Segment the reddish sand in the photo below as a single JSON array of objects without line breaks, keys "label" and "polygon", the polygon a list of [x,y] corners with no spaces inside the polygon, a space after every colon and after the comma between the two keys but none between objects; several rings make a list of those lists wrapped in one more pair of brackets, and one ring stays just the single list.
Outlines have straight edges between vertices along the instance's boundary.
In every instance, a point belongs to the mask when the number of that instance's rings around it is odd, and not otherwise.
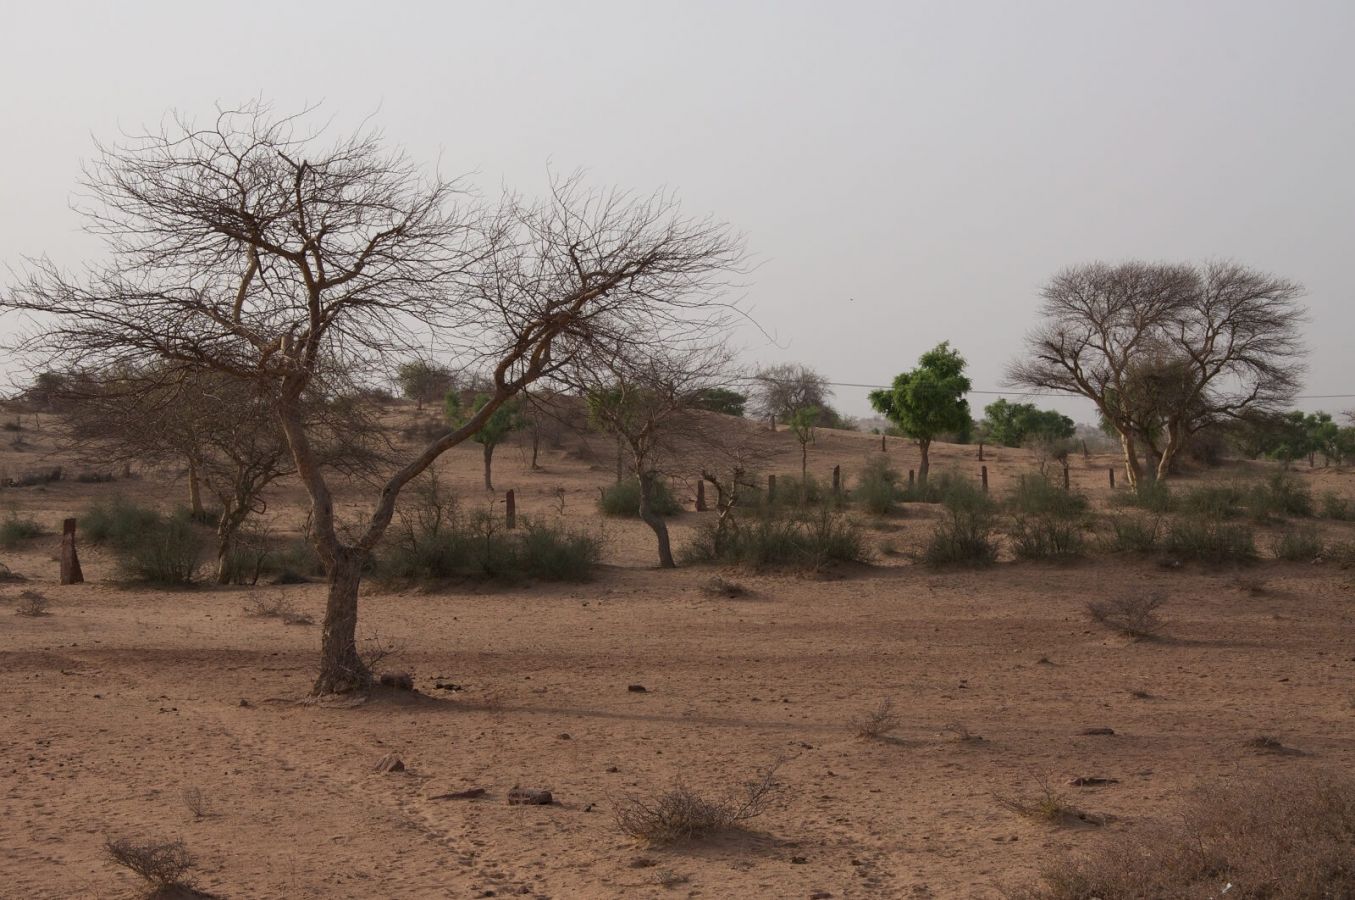
[{"label": "reddish sand", "polygon": [[[1234,571],[1101,556],[1066,566],[1006,562],[982,571],[933,572],[897,554],[830,577],[724,572],[753,592],[743,599],[708,598],[699,588],[713,569],[654,570],[652,535],[638,522],[599,519],[593,503],[611,468],[548,452],[544,472],[530,472],[519,447],[499,451],[497,486],[516,488],[525,515],[556,516],[555,489],[565,489],[565,517],[606,529],[608,565],[591,584],[392,592],[365,587],[360,629],[403,648],[391,665],[414,671],[418,694],[381,695],[360,706],[297,706],[311,685],[320,629],[245,616],[248,587],[165,591],[122,586],[107,554],[83,544],[86,585],[57,586],[56,538],[48,534],[0,557],[30,583],[0,585],[7,608],[22,589],[38,589],[53,602],[48,617],[0,616],[0,892],[8,898],[133,897],[141,887],[100,852],[107,836],[182,838],[200,860],[199,886],[230,898],[617,897],[997,897],[997,886],[1027,878],[1055,853],[1092,845],[1100,833],[1171,812],[1181,792],[1203,778],[1245,779],[1274,768],[1351,766],[1355,657],[1350,574],[1331,564],[1259,563],[1242,583]],[[677,781],[718,795],[780,756],[780,801],[745,832],[676,847],[644,847],[619,832],[612,812],[626,795],[652,795]],[[165,472],[134,481],[0,490],[0,503],[55,530],[59,520],[116,491],[169,506],[184,492]],[[1160,588],[1167,592],[1165,639],[1133,644],[1086,621],[1087,600]],[[1018,817],[994,797],[1034,791],[1043,777],[1107,826],[1057,828]],[[826,432],[811,451],[812,467],[856,469],[879,439]],[[53,455],[54,425],[46,421],[27,449],[0,452],[4,472],[79,462]],[[938,511],[916,504],[871,535],[902,550],[914,547]],[[465,447],[439,463],[449,485],[479,503],[478,447]],[[902,723],[888,740],[859,739],[849,721],[891,697]],[[995,492],[1034,465],[1023,450],[989,452]],[[1073,479],[1103,501],[1109,456],[1074,460]],[[319,619],[324,585],[256,588],[264,596],[282,593]],[[1315,490],[1355,494],[1348,470],[1298,470]],[[505,795],[515,786],[550,789],[559,803],[546,807],[508,806]],[[934,465],[977,474],[975,448],[946,446]],[[300,494],[289,484],[271,498],[284,526],[296,527]],[[1258,754],[1246,741],[1271,734],[1303,754]],[[408,771],[378,775],[372,768],[385,753],[399,753]],[[686,512],[672,525],[679,548],[702,516]],[[894,440],[890,452],[902,469],[916,464],[914,448]],[[183,801],[186,790],[199,790],[210,814],[197,818]],[[1201,477],[1254,476],[1261,466],[1237,464]],[[1077,775],[1118,779],[1094,789],[1067,785]],[[798,471],[798,448],[787,442],[778,469]],[[1327,536],[1351,541],[1351,526],[1323,523]],[[435,799],[467,788],[485,788],[481,799]]]}]

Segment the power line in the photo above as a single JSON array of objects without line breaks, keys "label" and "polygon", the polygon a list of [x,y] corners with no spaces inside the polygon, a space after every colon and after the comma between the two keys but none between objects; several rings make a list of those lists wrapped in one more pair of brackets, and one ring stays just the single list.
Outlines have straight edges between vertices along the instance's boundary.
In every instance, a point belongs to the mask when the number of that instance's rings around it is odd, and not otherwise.
[{"label": "power line", "polygon": [[[967,392],[971,394],[1003,396],[1051,398],[1076,398],[1082,396],[1074,393],[1060,393],[982,390],[974,389]],[[840,387],[874,389],[888,389],[890,385],[877,384],[830,382],[824,383],[833,387]],[[1344,393],[1342,394],[1307,395],[1298,395],[1293,398],[1297,400],[1320,399],[1346,399],[1355,398],[1355,393]],[[753,382],[757,379],[746,379]]]}]

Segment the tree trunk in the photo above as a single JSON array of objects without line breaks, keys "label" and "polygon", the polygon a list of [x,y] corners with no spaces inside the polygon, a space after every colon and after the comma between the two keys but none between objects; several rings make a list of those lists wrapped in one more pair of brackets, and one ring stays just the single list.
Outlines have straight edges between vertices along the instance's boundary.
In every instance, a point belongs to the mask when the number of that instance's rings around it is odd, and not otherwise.
[{"label": "tree trunk", "polygon": [[929,470],[929,454],[931,439],[922,439],[918,441],[920,449],[920,462],[917,479],[918,487],[926,486]]},{"label": "tree trunk", "polygon": [[189,469],[189,495],[191,516],[196,520],[200,520],[206,515],[202,504],[201,483],[196,460],[190,457],[188,461]]},{"label": "tree trunk", "polygon": [[639,476],[640,489],[639,516],[655,533],[658,544],[659,565],[663,568],[675,568],[676,566],[672,553],[668,531],[664,519],[652,510],[652,497],[656,480],[655,473],[651,472],[642,472]]},{"label": "tree trunk", "polygon": [[1142,478],[1142,472],[1134,439],[1130,434],[1121,431],[1120,436],[1123,456],[1125,464],[1126,478],[1131,490],[1137,491]]},{"label": "tree trunk", "polygon": [[538,462],[540,439],[540,429],[533,429],[532,433],[531,448],[531,470],[535,471],[540,469]]},{"label": "tree trunk", "polygon": [[802,443],[802,468],[801,489],[803,494],[807,487],[807,443]]},{"label": "tree trunk", "polygon": [[372,675],[359,655],[356,640],[358,593],[363,568],[367,560],[367,553],[356,548],[340,545],[328,572],[328,595],[323,625],[320,672],[312,690],[313,695],[349,693],[366,689],[371,684]]},{"label": "tree trunk", "polygon": [[492,478],[492,458],[494,450],[494,445],[490,443],[486,442],[483,446],[484,476],[484,483],[486,491],[493,491]]},{"label": "tree trunk", "polygon": [[619,484],[623,481],[624,473],[622,436],[618,433],[616,440],[616,483]]}]

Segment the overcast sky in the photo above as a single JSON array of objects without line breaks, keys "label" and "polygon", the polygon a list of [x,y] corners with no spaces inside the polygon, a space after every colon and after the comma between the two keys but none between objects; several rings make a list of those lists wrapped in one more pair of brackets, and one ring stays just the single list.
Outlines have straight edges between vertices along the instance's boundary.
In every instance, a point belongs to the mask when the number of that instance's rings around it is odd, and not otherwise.
[{"label": "overcast sky", "polygon": [[[593,183],[647,190],[674,187],[690,212],[710,212],[744,231],[760,265],[749,281],[745,301],[774,341],[743,335],[748,362],[804,361],[838,382],[885,383],[935,343],[949,338],[969,360],[975,389],[1000,390],[1003,368],[1034,323],[1040,284],[1067,263],[1134,258],[1180,261],[1227,257],[1304,283],[1311,312],[1309,394],[1355,394],[1350,347],[1355,304],[1355,2],[1144,2],[620,2],[326,3],[4,3],[0,29],[0,263],[43,252],[72,265],[98,252],[67,205],[93,140],[159,121],[168,108],[197,113],[260,95],[282,112],[319,100],[342,124],[372,113],[389,138],[451,175],[470,171],[491,192],[503,184],[538,194],[550,170],[587,169]],[[841,387],[838,404],[849,414],[868,412],[863,390]],[[1355,399],[1302,400],[1305,408],[1351,409]],[[1087,405],[1052,403],[1087,420]]]}]

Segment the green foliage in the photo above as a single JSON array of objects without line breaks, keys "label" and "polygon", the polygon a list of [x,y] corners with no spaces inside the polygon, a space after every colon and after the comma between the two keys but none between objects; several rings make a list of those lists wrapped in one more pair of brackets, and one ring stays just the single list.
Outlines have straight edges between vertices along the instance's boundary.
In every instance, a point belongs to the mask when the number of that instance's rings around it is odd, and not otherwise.
[{"label": "green foliage", "polygon": [[997,547],[992,538],[996,523],[996,507],[989,497],[971,483],[957,478],[948,487],[943,500],[945,515],[937,525],[923,553],[924,562],[934,566],[963,565],[982,565],[994,562],[997,555]]},{"label": "green foliage", "polygon": [[1277,559],[1301,562],[1312,562],[1323,555],[1324,543],[1316,527],[1307,526],[1295,529],[1287,529],[1276,535],[1271,544],[1272,553]]},{"label": "green foliage", "polygon": [[1237,484],[1203,484],[1190,487],[1180,493],[1177,508],[1186,514],[1203,516],[1219,519],[1229,519],[1241,516],[1248,505],[1249,493],[1245,488]]},{"label": "green foliage", "polygon": [[29,518],[19,518],[17,511],[11,509],[6,517],[0,524],[0,548],[7,549],[14,549],[27,540],[40,536],[43,532],[41,527],[33,520]]},{"label": "green foliage", "polygon": [[[621,517],[639,517],[640,479],[633,477],[608,486],[603,492],[599,502],[599,508],[605,515]],[[651,509],[660,516],[672,516],[682,512],[682,507],[663,478],[656,478],[651,499]]]},{"label": "green foliage", "polygon": [[964,375],[965,361],[946,341],[921,356],[917,369],[897,375],[890,389],[872,391],[869,396],[873,408],[894,423],[903,434],[921,441],[929,441],[944,433],[961,431],[969,427],[971,420],[968,402],[964,397],[971,387],[970,380]]},{"label": "green foliage", "polygon": [[[492,447],[497,446],[511,433],[524,427],[526,422],[521,410],[521,403],[516,399],[511,399],[498,406],[471,439],[477,443]],[[462,426],[476,414],[492,399],[486,394],[477,394],[469,407],[462,404],[459,395],[454,391],[448,391],[444,398],[444,414],[449,424],[454,428]]]},{"label": "green foliage", "polygon": [[746,395],[728,388],[708,388],[698,392],[691,404],[696,408],[738,417],[744,417],[748,399]]},{"label": "green foliage", "polygon": [[855,486],[851,493],[852,500],[859,503],[867,512],[881,516],[888,515],[895,511],[899,493],[899,473],[889,465],[888,459],[883,456],[875,456],[870,459],[859,476]]},{"label": "green foliage", "polygon": [[414,400],[421,407],[424,402],[431,402],[443,395],[451,388],[454,379],[451,372],[446,367],[423,360],[415,360],[400,365],[397,370],[396,379],[404,397]]},{"label": "green foliage", "polygon": [[1112,516],[1109,519],[1112,531],[1108,543],[1108,549],[1114,552],[1124,552],[1146,554],[1156,551],[1162,538],[1163,521],[1159,516],[1147,515],[1125,514]]},{"label": "green foliage", "polygon": [[1158,514],[1165,514],[1174,508],[1174,498],[1168,485],[1164,482],[1147,479],[1140,482],[1137,489],[1113,494],[1112,501],[1115,505],[1134,507]]},{"label": "green foliage", "polygon": [[463,579],[516,581],[525,578],[547,581],[580,581],[588,579],[601,556],[602,539],[596,535],[569,529],[565,525],[521,519],[517,529],[509,530],[495,516],[484,510],[465,515],[453,498],[444,497],[434,481],[415,493],[413,506],[401,514],[401,526],[388,540],[373,564],[376,577],[390,583],[421,583]]},{"label": "green foliage", "polygon": [[1088,500],[1084,495],[1063,489],[1043,477],[1028,477],[1021,480],[1006,500],[1006,506],[1012,513],[1012,519],[1007,531],[1017,556],[1024,559],[1073,558],[1084,554]]},{"label": "green foliage", "polygon": [[1321,514],[1324,518],[1341,521],[1352,519],[1352,506],[1348,499],[1332,491],[1326,491],[1321,498]]},{"label": "green foliage", "polygon": [[985,418],[981,426],[987,441],[1009,447],[1021,447],[1030,439],[1039,439],[1051,442],[1073,438],[1075,432],[1075,424],[1072,419],[1052,410],[1040,410],[1030,403],[1010,403],[1004,399],[1000,399],[984,407]]},{"label": "green foliage", "polygon": [[118,495],[107,500],[97,502],[87,509],[79,520],[81,531],[86,539],[94,543],[108,543],[116,546],[134,539],[136,535],[155,527],[162,517],[158,511],[140,506]]},{"label": "green foliage", "polygon": [[1253,487],[1249,499],[1249,508],[1254,518],[1263,519],[1273,516],[1307,517],[1313,515],[1313,503],[1311,492],[1301,479],[1291,473],[1275,472],[1264,482]]},{"label": "green foliage", "polygon": [[1018,481],[1017,485],[1007,497],[1006,504],[1009,510],[1015,513],[1029,515],[1052,515],[1065,518],[1082,516],[1087,512],[1089,505],[1088,497],[1075,491],[1066,491],[1045,477],[1029,476]]},{"label": "green foliage", "polygon": [[814,440],[816,427],[820,419],[822,411],[817,406],[808,406],[796,410],[786,419],[786,424],[802,447]]},{"label": "green foliage", "polygon": [[832,563],[868,562],[870,554],[861,530],[846,517],[828,510],[821,510],[815,514],[787,515],[771,511],[742,521],[722,538],[713,522],[703,525],[683,552],[684,559],[690,562],[716,562],[747,567],[756,570],[775,569],[820,570]]},{"label": "green foliage", "polygon": [[204,536],[195,526],[189,510],[183,509],[168,515],[151,508],[140,506],[119,496],[99,502],[88,508],[81,519],[83,531],[89,541],[110,546],[126,576],[147,583],[167,586],[188,584],[193,581],[202,557]]},{"label": "green foliage", "polygon": [[1178,519],[1171,524],[1164,543],[1164,551],[1184,560],[1197,560],[1214,563],[1237,562],[1247,562],[1255,559],[1257,555],[1253,531],[1249,526],[1238,523],[1229,523],[1217,518],[1190,517]]}]

